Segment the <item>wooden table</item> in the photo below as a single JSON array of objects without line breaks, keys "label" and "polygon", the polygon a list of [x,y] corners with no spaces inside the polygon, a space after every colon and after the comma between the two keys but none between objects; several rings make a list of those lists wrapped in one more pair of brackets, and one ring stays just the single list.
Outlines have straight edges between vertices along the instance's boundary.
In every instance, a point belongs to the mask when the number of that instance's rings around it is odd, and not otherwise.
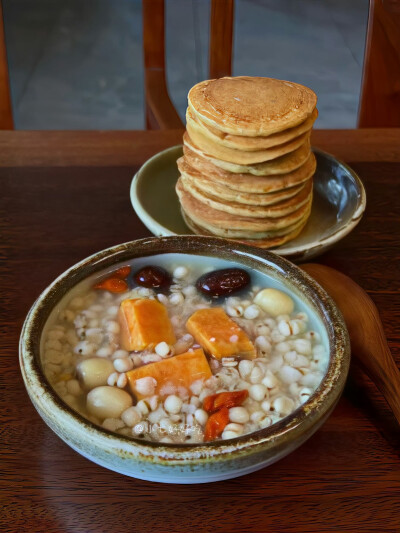
[{"label": "wooden table", "polygon": [[[84,532],[289,531],[400,531],[400,431],[380,394],[361,372],[353,367],[344,396],[327,423],[304,445],[289,456],[268,468],[241,478],[209,485],[186,486],[157,484],[131,479],[104,469],[83,458],[63,443],[39,418],[25,392],[18,365],[18,338],[24,318],[35,298],[59,274],[75,262],[100,249],[149,234],[131,208],[129,197],[130,181],[138,166],[154,153],[180,141],[181,132],[0,132],[0,205],[1,314],[0,397],[1,474],[0,531],[37,532]],[[354,232],[318,260],[343,271],[367,290],[379,308],[392,352],[400,364],[400,265],[399,212],[400,178],[400,130],[364,130],[360,131],[315,131],[314,144],[346,160],[359,174],[366,186],[368,202],[365,216]]]}]

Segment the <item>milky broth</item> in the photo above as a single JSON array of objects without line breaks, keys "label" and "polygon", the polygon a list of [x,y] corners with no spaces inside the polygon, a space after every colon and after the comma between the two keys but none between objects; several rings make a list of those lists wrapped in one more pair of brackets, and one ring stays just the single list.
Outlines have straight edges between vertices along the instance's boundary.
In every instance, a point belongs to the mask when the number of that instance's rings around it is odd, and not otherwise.
[{"label": "milky broth", "polygon": [[[270,426],[291,413],[309,398],[319,385],[328,367],[328,340],[326,331],[316,312],[273,274],[267,275],[238,263],[209,257],[180,254],[161,254],[125,262],[80,283],[63,298],[50,315],[41,339],[41,356],[45,375],[61,399],[74,409],[99,426],[129,437],[168,443],[202,443],[210,414],[204,407],[204,399],[219,392],[247,391],[248,397],[240,404],[229,408],[229,421],[219,438],[229,439]],[[226,357],[219,361],[207,355],[212,377],[185,390],[172,388],[167,395],[155,395],[150,382],[147,396],[137,401],[130,387],[127,373],[144,365],[156,363],[197,347],[196,342],[185,327],[186,321],[196,309],[212,306],[221,307],[247,334],[256,347],[257,355],[254,360]],[[129,298],[154,298],[166,306],[177,340],[174,346],[158,346],[138,352],[128,352],[120,347],[120,327],[117,316],[121,301]],[[180,279],[174,278],[170,290],[165,292],[132,285],[132,275],[128,277],[131,289],[127,292],[116,294],[92,288],[99,279],[103,279],[120,267],[130,264],[133,273],[147,265],[161,266],[171,274],[176,273]],[[233,267],[243,268],[251,275],[251,283],[248,288],[224,298],[211,299],[202,295],[194,285],[198,277],[206,272]],[[294,302],[294,311],[288,316],[272,317],[252,301],[258,292],[267,287],[277,289],[289,295]],[[188,273],[181,277],[186,268]]]}]

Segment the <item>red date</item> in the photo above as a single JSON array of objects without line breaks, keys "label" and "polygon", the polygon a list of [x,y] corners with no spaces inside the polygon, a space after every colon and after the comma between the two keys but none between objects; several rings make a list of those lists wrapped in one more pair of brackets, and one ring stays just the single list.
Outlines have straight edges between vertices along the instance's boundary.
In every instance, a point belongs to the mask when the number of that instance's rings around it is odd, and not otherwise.
[{"label": "red date", "polygon": [[250,276],[245,270],[238,268],[229,268],[227,269],[217,270],[203,275],[196,281],[196,286],[199,291],[208,296],[215,297],[226,296],[239,291],[248,286],[250,282]]},{"label": "red date", "polygon": [[164,269],[160,267],[156,266],[149,265],[144,267],[135,273],[134,278],[135,282],[139,285],[147,288],[162,289],[167,289],[171,285],[172,281],[171,275]]}]

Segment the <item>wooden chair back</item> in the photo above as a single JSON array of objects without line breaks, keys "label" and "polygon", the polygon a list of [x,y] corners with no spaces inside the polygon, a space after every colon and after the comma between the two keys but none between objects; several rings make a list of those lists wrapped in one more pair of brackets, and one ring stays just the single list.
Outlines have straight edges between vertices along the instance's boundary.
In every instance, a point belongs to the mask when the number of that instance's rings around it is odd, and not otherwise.
[{"label": "wooden chair back", "polygon": [[364,60],[364,65],[358,123],[358,127],[400,127],[400,0],[370,0],[366,46]]},{"label": "wooden chair back", "polygon": [[5,42],[4,27],[2,5],[1,0],[0,1],[0,130],[8,130],[14,128],[9,84],[9,80],[7,56]]},{"label": "wooden chair back", "polygon": [[[361,95],[359,111],[359,127],[400,127],[400,0],[370,0],[370,6]],[[143,0],[143,43],[144,51],[146,128],[151,129],[183,129],[183,124],[169,97],[166,80],[165,67],[165,14],[164,0]],[[231,75],[232,61],[234,0],[211,0],[210,43],[210,78],[214,78]],[[0,0],[0,130],[13,129],[13,121],[2,8]]]},{"label": "wooden chair back", "polygon": [[[165,67],[165,31],[164,0],[142,0],[143,12],[143,33],[145,80],[145,112],[147,129],[176,129],[185,128],[169,96],[166,82]],[[234,0],[211,0],[210,38],[210,78],[215,78],[232,75],[233,18]]]}]

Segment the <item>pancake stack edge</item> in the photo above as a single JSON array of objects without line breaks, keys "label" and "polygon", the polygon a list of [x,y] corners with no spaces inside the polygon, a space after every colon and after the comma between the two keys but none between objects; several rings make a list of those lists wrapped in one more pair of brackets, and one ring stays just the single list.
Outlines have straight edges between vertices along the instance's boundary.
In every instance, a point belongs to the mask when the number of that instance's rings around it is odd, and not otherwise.
[{"label": "pancake stack edge", "polygon": [[312,177],[317,166],[310,145],[311,130],[318,115],[315,93],[302,85],[268,78],[235,77],[201,82],[191,89],[188,96],[187,125],[184,137],[184,155],[177,162],[180,173],[176,188],[185,222],[194,233],[213,235],[234,239],[264,248],[276,247],[293,239],[301,232],[310,215],[312,199]]}]

